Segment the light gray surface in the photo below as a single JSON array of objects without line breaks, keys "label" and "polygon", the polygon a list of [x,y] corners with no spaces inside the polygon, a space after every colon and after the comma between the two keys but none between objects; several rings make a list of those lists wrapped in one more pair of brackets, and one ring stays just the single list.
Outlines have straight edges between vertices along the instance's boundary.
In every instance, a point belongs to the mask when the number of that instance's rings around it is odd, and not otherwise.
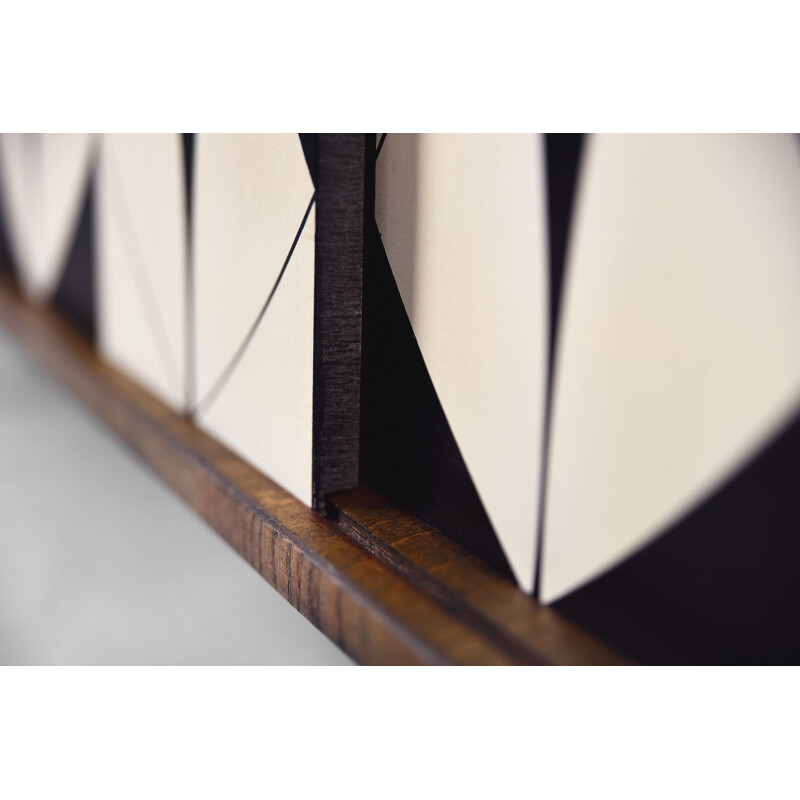
[{"label": "light gray surface", "polygon": [[0,664],[346,664],[352,662],[286,602],[89,413],[0,327]]}]

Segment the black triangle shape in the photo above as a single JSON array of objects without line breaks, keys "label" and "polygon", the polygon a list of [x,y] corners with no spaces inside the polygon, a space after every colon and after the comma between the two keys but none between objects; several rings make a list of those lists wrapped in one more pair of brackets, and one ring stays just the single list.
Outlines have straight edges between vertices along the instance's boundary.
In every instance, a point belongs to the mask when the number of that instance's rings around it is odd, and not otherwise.
[{"label": "black triangle shape", "polygon": [[187,232],[191,231],[192,206],[194,171],[194,157],[195,133],[182,133],[182,140],[184,163],[184,173],[186,197],[186,212],[187,216],[186,225]]},{"label": "black triangle shape", "polygon": [[314,133],[300,133],[299,136],[307,165],[314,187],[317,188],[318,178],[318,161],[319,147],[318,134]]},{"label": "black triangle shape", "polygon": [[512,580],[511,570],[471,479],[434,388],[411,326],[373,217],[368,223],[364,275],[360,439],[360,482],[378,490],[408,511],[422,518]]},{"label": "black triangle shape", "polygon": [[800,662],[800,432],[800,414],[784,432],[729,482],[648,546],[612,570],[556,603],[556,607],[639,660],[654,663],[748,664]]},{"label": "black triangle shape", "polygon": [[0,192],[0,271],[12,275],[17,274],[9,239],[5,206],[5,201],[2,190]]},{"label": "black triangle shape", "polygon": [[[547,205],[550,301],[549,306],[549,331],[544,433],[540,490],[541,504],[537,536],[539,553],[542,548],[547,475],[553,397],[556,339],[566,267],[566,255],[573,215],[573,211],[585,134],[579,133],[547,134],[545,138],[545,153],[547,188]],[[534,594],[539,595],[541,560],[537,560],[535,571]]]},{"label": "black triangle shape", "polygon": [[550,293],[550,363],[552,368],[553,353],[564,280],[566,251],[572,220],[574,202],[585,135],[581,133],[569,133],[565,134],[546,134],[546,155],[549,239]]},{"label": "black triangle shape", "polygon": [[[182,144],[184,167],[185,208],[186,214],[185,226],[187,249],[187,258],[185,268],[185,332],[184,359],[187,408],[191,408],[196,391],[195,331],[194,284],[194,276],[192,250],[193,246],[192,231],[194,171],[196,135],[192,133],[182,133]],[[192,412],[186,412],[191,416]]]},{"label": "black triangle shape", "polygon": [[94,181],[92,176],[88,181],[78,223],[60,282],[56,291],[53,302],[85,335],[94,341],[96,332],[95,303],[95,265],[94,242]]}]

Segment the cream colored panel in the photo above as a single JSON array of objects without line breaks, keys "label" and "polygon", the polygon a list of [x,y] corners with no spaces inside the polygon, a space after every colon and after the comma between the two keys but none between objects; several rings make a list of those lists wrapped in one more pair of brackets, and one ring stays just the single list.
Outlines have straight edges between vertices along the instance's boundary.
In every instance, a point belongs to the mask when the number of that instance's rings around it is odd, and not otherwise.
[{"label": "cream colored panel", "polygon": [[34,299],[45,302],[56,292],[76,228],[90,173],[94,137],[90,134],[3,134],[0,138],[0,170],[9,226],[9,236],[24,289]]},{"label": "cream colored panel", "polygon": [[591,138],[583,168],[569,258],[558,356],[542,568],[542,599],[551,602],[619,562],[697,504],[752,456],[800,405],[800,148],[794,136],[746,135],[597,136]]},{"label": "cream colored panel", "polygon": [[96,256],[97,260],[97,306],[99,346],[104,356],[179,411],[187,407],[186,367],[186,292],[187,248],[186,206],[182,144],[179,134],[112,134],[103,137],[98,175]]},{"label": "cream colored panel", "polygon": [[548,301],[545,189],[542,140],[539,135],[388,134],[377,164],[376,216],[388,258],[436,391],[479,495],[520,585],[530,592],[535,569],[542,429],[547,357]]},{"label": "cream colored panel", "polygon": [[1,134],[0,139],[0,178],[2,182],[5,218],[9,240],[24,289],[30,293],[34,291],[30,277],[35,271],[34,264],[41,262],[40,251],[44,236],[44,221],[42,197],[42,181],[33,179],[37,174],[37,166],[41,166],[40,152],[41,148],[40,134]]},{"label": "cream colored panel", "polygon": [[249,135],[200,135],[197,140],[194,244],[199,424],[303,501],[311,503],[312,461],[313,328],[314,284],[314,210],[273,299],[243,356],[218,394],[215,388],[254,323],[283,265],[314,191],[297,134]]}]

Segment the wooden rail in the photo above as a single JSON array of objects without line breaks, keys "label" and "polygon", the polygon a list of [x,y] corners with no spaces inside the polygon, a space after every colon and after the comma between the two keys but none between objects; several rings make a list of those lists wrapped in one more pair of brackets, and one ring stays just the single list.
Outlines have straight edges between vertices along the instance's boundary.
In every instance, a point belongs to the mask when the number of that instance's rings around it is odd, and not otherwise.
[{"label": "wooden rail", "polygon": [[622,663],[622,657],[554,611],[538,604],[453,542],[419,520],[395,508],[379,496],[364,488],[329,496],[327,517],[315,512],[98,357],[91,344],[53,309],[35,306],[23,299],[12,281],[0,278],[0,320],[37,358],[119,436],[289,602],[356,661],[366,664],[577,664]]}]

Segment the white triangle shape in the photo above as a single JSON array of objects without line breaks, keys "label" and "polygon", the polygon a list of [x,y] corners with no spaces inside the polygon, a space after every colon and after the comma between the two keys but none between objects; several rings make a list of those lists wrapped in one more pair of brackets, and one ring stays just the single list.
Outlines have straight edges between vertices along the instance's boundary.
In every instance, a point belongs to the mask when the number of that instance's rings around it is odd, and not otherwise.
[{"label": "white triangle shape", "polygon": [[567,264],[565,293],[558,346],[540,593],[545,602],[556,600],[622,560],[692,508],[755,454],[800,406],[800,147],[792,135],[598,135],[590,138],[583,166]]},{"label": "white triangle shape", "polygon": [[477,491],[519,584],[527,591],[532,591],[536,561],[540,466],[547,359],[548,313],[548,282],[543,145],[540,135],[388,134],[378,159],[376,181],[376,218],[391,267],[429,373]]}]

